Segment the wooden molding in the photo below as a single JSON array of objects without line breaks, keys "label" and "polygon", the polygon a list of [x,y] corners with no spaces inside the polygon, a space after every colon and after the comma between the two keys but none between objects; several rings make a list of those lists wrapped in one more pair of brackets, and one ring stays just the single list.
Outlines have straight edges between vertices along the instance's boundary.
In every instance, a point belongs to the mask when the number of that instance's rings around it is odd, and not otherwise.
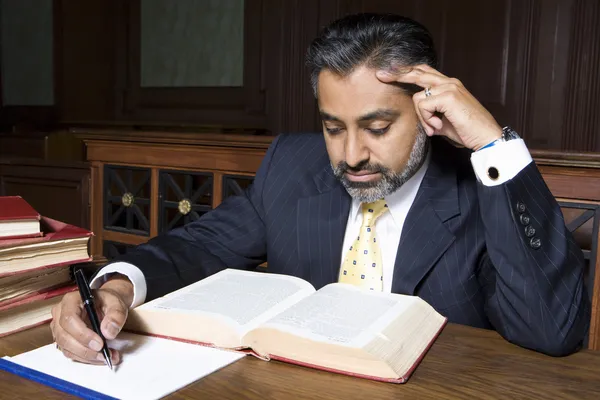
[{"label": "wooden molding", "polygon": [[596,168],[600,168],[600,153],[582,152],[566,152],[543,150],[531,150],[531,154],[535,161],[539,165],[547,165],[569,167]]}]

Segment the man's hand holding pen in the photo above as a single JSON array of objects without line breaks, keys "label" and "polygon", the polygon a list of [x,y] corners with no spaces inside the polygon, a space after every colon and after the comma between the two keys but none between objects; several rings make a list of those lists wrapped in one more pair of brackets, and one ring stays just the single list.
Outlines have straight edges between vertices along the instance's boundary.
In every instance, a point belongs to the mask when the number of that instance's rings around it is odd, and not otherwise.
[{"label": "man's hand holding pen", "polygon": [[[53,319],[51,323],[51,328],[54,340],[65,356],[79,362],[102,365],[108,363],[102,351],[105,343],[103,339],[110,340],[115,338],[121,330],[126,320],[128,313],[128,305],[133,301],[133,286],[126,277],[118,277],[110,280],[93,292],[93,300],[97,314],[98,332],[94,332],[94,323],[88,316],[81,291],[69,293],[52,310]],[[121,356],[116,350],[106,348],[110,353],[110,361],[112,365],[120,364]]]}]

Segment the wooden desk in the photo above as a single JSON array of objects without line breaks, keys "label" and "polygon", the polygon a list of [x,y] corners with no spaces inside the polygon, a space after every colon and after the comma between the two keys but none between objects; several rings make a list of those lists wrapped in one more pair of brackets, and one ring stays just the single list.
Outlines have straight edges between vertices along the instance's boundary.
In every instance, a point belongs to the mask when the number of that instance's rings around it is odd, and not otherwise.
[{"label": "wooden desk", "polygon": [[[531,399],[535,398],[550,399],[600,399],[600,351],[585,350],[568,357],[553,358],[520,348],[505,341],[497,333],[455,325],[448,325],[415,372],[407,384],[400,385],[376,382],[308,369],[278,362],[264,362],[249,356],[167,397],[171,399],[367,399],[462,399],[466,398],[487,399]],[[37,383],[0,371],[0,399],[27,399],[31,398],[60,399],[73,398]],[[0,356],[18,354],[51,342],[50,328],[46,325],[0,339]]]}]

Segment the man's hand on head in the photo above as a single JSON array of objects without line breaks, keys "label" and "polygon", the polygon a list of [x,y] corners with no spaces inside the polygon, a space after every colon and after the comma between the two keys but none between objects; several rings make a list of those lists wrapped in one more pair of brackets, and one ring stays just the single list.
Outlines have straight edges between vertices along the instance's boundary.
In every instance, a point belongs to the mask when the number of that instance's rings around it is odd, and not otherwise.
[{"label": "man's hand on head", "polygon": [[419,65],[414,67],[403,68],[392,71],[377,71],[376,75],[378,79],[385,83],[391,83],[396,82],[417,85],[425,89],[415,94],[413,99],[418,116],[428,135],[442,135],[459,144],[475,151],[501,137],[502,129],[489,112],[464,86],[458,79],[448,77],[428,65]]},{"label": "man's hand on head", "polygon": [[[67,357],[80,362],[103,365],[105,361],[101,352],[102,340],[90,327],[89,320],[85,313],[79,292],[72,292],[65,295],[59,304],[53,307],[52,312],[53,319],[50,325],[53,337],[58,347],[63,353]],[[133,299],[133,284],[125,277],[117,276],[108,281],[99,289],[94,291],[101,327],[102,333],[107,340],[114,339],[124,326],[128,313],[128,309]],[[120,363],[121,358],[119,352],[110,348],[113,365]]]}]

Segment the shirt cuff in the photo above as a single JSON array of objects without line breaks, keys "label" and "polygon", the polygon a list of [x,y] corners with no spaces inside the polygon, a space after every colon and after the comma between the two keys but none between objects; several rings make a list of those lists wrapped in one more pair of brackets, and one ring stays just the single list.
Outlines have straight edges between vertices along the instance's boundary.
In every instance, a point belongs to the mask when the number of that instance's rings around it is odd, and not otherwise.
[{"label": "shirt cuff", "polygon": [[533,161],[523,139],[515,139],[505,142],[498,142],[493,146],[471,153],[471,162],[476,175],[479,181],[487,186],[496,186],[505,183],[514,177],[529,164]]},{"label": "shirt cuff", "polygon": [[90,288],[97,289],[108,280],[110,273],[118,273],[127,276],[133,285],[134,296],[130,308],[134,308],[143,303],[145,300],[147,292],[147,288],[144,275],[142,271],[134,265],[124,262],[117,262],[107,265],[101,269],[92,280],[90,284]]}]

